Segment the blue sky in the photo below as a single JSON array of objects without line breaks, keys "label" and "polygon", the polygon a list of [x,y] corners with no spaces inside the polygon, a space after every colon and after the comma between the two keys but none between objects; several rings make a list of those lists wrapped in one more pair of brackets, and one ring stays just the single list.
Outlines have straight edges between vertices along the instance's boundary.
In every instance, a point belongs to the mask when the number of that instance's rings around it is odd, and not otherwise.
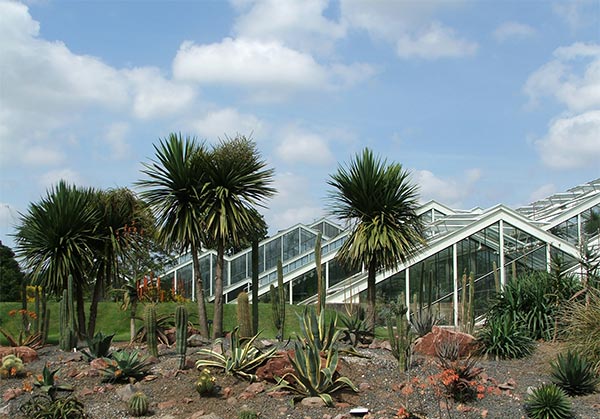
[{"label": "blue sky", "polygon": [[0,240],[10,246],[17,216],[61,178],[80,185],[102,188],[129,186],[141,178],[140,166],[154,155],[152,146],[171,132],[180,132],[213,142],[236,133],[252,135],[267,162],[275,169],[278,194],[263,212],[273,232],[299,222],[310,222],[324,215],[328,176],[367,145],[384,158],[402,163],[420,186],[422,201],[433,199],[457,208],[487,207],[500,203],[516,206],[600,177],[600,1],[408,1],[346,0],[118,1],[32,1],[24,3],[0,0]]}]

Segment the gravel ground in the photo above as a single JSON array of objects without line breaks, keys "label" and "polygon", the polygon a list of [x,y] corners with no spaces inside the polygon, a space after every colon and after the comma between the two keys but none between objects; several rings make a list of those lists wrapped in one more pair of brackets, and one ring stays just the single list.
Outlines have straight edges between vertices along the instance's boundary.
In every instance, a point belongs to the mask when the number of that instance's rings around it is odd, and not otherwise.
[{"label": "gravel ground", "polygon": [[[486,388],[486,395],[482,399],[464,404],[449,402],[442,396],[436,395],[435,386],[430,384],[422,392],[417,388],[410,395],[405,383],[417,377],[421,383],[428,382],[427,377],[440,371],[434,360],[415,357],[410,376],[399,372],[396,361],[386,349],[360,349],[361,353],[370,358],[341,357],[340,372],[351,379],[360,389],[359,393],[343,392],[335,395],[336,407],[310,407],[301,405],[291,406],[291,394],[271,393],[272,383],[264,383],[250,387],[248,383],[229,376],[215,374],[222,392],[216,397],[202,398],[195,392],[194,385],[199,373],[193,368],[177,371],[177,360],[174,350],[166,347],[161,350],[160,356],[152,366],[149,377],[134,386],[147,394],[151,402],[152,417],[156,419],[198,419],[203,415],[216,414],[210,418],[237,419],[239,410],[252,409],[263,419],[341,419],[349,416],[350,410],[360,406],[369,409],[368,419],[393,419],[400,407],[407,402],[409,408],[427,418],[461,418],[516,419],[525,417],[523,402],[529,388],[549,381],[549,363],[560,350],[560,345],[552,343],[540,343],[532,356],[524,360],[502,361],[479,360],[477,365],[483,368],[482,383]],[[99,375],[78,353],[65,353],[50,345],[39,351],[40,358],[26,366],[30,374],[39,374],[46,362],[55,368],[60,365],[59,382],[74,385],[76,397],[83,402],[88,419],[108,419],[129,418],[125,400],[132,390],[127,384],[103,384]],[[26,391],[6,402],[7,395],[14,390],[18,391],[34,381],[30,377],[0,380],[0,391],[5,398],[0,405],[0,418],[20,419],[18,407],[32,396]],[[600,394],[596,394],[572,399],[577,419],[600,419]],[[188,350],[190,366],[197,359],[195,347]]]}]

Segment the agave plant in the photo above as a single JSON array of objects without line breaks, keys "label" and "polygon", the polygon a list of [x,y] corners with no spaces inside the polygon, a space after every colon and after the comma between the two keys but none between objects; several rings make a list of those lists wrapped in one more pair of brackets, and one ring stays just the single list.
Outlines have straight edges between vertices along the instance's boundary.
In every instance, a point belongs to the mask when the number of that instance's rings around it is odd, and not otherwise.
[{"label": "agave plant", "polygon": [[317,315],[313,307],[305,308],[302,316],[299,316],[300,320],[300,334],[304,341],[313,343],[319,351],[328,351],[337,341],[342,331],[337,329],[337,315],[335,315],[326,322],[324,309],[317,317]]},{"label": "agave plant", "polygon": [[216,340],[216,343],[220,345],[221,351],[219,352],[208,349],[200,349],[196,354],[209,357],[209,359],[201,359],[196,362],[196,368],[200,370],[209,367],[214,367],[223,369],[226,374],[235,375],[252,382],[257,380],[257,376],[253,372],[263,363],[275,356],[276,348],[272,348],[266,352],[262,352],[253,345],[259,334],[257,334],[248,340],[241,341],[239,335],[239,328],[237,327],[231,332],[231,342],[230,351],[225,351],[224,342],[222,338]]},{"label": "agave plant", "polygon": [[112,382],[117,381],[126,381],[130,379],[139,379],[146,375],[149,364],[146,357],[141,356],[137,350],[134,350],[130,352],[124,350],[113,352],[112,358],[101,358],[108,363],[106,367],[101,369],[103,376],[103,381],[108,381]]},{"label": "agave plant", "polygon": [[373,335],[368,329],[366,321],[360,317],[359,313],[352,315],[343,315],[340,317],[343,327],[340,331],[344,334],[342,340],[351,344],[354,348],[358,342],[363,343],[372,341]]},{"label": "agave plant", "polygon": [[97,358],[101,358],[108,357],[111,343],[114,336],[114,334],[110,335],[104,335],[101,331],[92,338],[87,338],[88,350],[83,350],[81,351],[85,358],[89,361]]},{"label": "agave plant", "polygon": [[569,396],[576,396],[594,393],[599,380],[595,373],[593,366],[577,353],[569,351],[565,354],[558,354],[556,361],[551,363],[551,376],[552,382],[564,390]]},{"label": "agave plant", "polygon": [[48,394],[54,400],[57,391],[73,391],[73,387],[69,385],[57,385],[55,381],[55,374],[61,369],[49,370],[47,363],[42,370],[42,374],[35,377],[34,381],[34,385],[41,388],[40,389],[44,392]]},{"label": "agave plant", "polygon": [[532,394],[527,399],[525,405],[525,410],[529,418],[536,419],[569,419],[573,417],[572,405],[565,392],[553,383],[551,384],[545,384],[533,390]]},{"label": "agave plant", "polygon": [[278,380],[275,389],[288,389],[298,394],[300,399],[307,397],[320,397],[327,406],[333,406],[333,400],[331,394],[340,389],[344,388],[348,388],[354,391],[358,391],[357,387],[353,384],[349,378],[341,376],[336,377],[336,372],[338,361],[338,352],[336,348],[330,346],[327,352],[327,357],[322,364],[321,352],[317,344],[312,340],[308,340],[304,344],[300,341],[295,342],[295,351],[294,356],[289,358],[295,371],[286,374]]}]

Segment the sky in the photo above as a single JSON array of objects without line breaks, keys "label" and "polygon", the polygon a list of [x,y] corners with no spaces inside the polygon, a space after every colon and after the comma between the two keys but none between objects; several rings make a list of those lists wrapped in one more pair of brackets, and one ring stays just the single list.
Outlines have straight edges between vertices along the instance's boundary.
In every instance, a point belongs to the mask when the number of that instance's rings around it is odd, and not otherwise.
[{"label": "sky", "polygon": [[279,192],[262,211],[272,233],[299,223],[309,223],[327,214],[328,178],[367,146],[388,162],[400,162],[419,186],[422,202],[433,199],[455,208],[489,207],[500,203],[516,207],[600,177],[600,1],[331,0],[79,1],[33,0],[24,3],[0,0],[0,241],[12,248],[15,225],[31,203],[39,201],[58,180],[99,188],[131,187],[143,177],[139,169],[154,157],[154,145],[174,131],[212,144],[237,134],[251,136],[269,166],[275,170],[274,185]]}]

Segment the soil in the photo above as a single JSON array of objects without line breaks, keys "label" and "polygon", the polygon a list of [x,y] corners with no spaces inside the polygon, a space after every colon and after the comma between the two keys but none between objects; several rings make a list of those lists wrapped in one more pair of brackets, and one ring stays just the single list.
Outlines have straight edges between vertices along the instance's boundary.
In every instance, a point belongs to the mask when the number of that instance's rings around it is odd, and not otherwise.
[{"label": "soil", "polygon": [[[163,347],[145,379],[133,386],[147,394],[150,400],[151,417],[155,419],[194,419],[205,418],[236,419],[240,410],[253,410],[263,419],[351,419],[350,410],[361,406],[369,410],[366,419],[393,419],[403,404],[422,418],[488,418],[517,419],[526,417],[523,406],[528,390],[549,381],[549,362],[562,350],[560,343],[538,343],[534,355],[522,360],[478,360],[477,366],[484,368],[479,383],[484,386],[484,397],[467,403],[449,401],[440,390],[439,380],[426,378],[440,372],[435,359],[414,356],[410,376],[399,372],[397,364],[390,351],[382,347],[358,348],[359,353],[369,358],[341,356],[339,372],[350,379],[361,390],[357,393],[345,391],[334,394],[335,407],[291,405],[292,393],[270,392],[274,384],[266,382],[250,387],[250,383],[215,371],[216,383],[222,388],[215,397],[199,397],[194,385],[199,373],[193,366],[198,357],[196,348],[188,349],[188,363],[191,367],[181,371],[177,370],[177,357],[174,348]],[[0,418],[23,418],[17,408],[40,390],[34,387],[32,391],[20,391],[33,383],[32,374],[40,374],[45,363],[54,368],[62,367],[57,375],[59,384],[72,384],[75,388],[74,394],[84,405],[88,419],[109,419],[128,418],[126,398],[132,391],[128,384],[103,383],[99,374],[77,353],[64,353],[55,346],[47,346],[38,350],[39,358],[26,365],[29,376],[22,378],[0,379],[0,392],[4,397],[0,405]],[[572,398],[576,419],[600,419],[600,394]],[[424,385],[406,386],[407,380],[416,380]],[[17,396],[7,401],[15,389]]]}]

